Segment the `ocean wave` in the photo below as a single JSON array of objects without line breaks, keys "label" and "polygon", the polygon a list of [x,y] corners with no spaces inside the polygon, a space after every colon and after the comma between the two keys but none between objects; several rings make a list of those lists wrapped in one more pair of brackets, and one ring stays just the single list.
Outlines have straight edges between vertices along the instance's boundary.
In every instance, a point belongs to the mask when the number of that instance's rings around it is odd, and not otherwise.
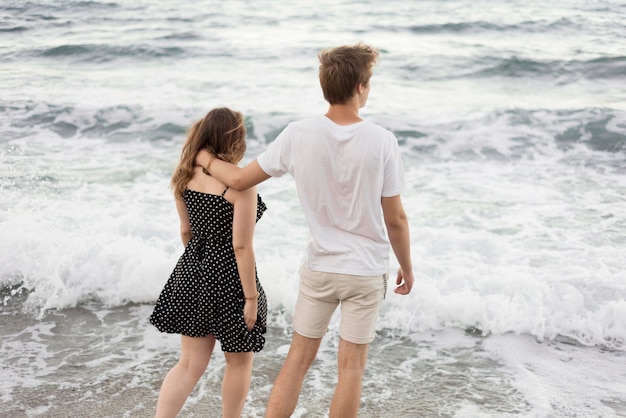
[{"label": "ocean wave", "polygon": [[[541,341],[567,336],[585,345],[597,345],[623,350],[626,336],[625,309],[618,273],[622,271],[623,181],[611,172],[613,162],[624,168],[623,140],[626,136],[626,113],[612,109],[546,110],[509,109],[478,114],[450,116],[415,122],[413,114],[396,125],[386,124],[399,138],[406,163],[408,192],[402,195],[412,222],[412,250],[416,258],[415,298],[388,298],[379,327],[401,335],[450,327],[480,329],[482,334],[528,334]],[[180,151],[180,142],[158,140],[182,135],[185,125],[150,114],[143,108],[122,105],[95,109],[42,103],[0,103],[0,123],[20,131],[25,138],[8,143],[0,140],[1,152],[7,157],[0,162],[0,236],[12,238],[0,242],[0,297],[9,308],[44,315],[51,310],[96,302],[108,306],[153,302],[181,252],[176,215],[167,183]],[[286,194],[280,184],[293,189],[289,179],[274,179],[261,191],[273,214],[258,225],[257,265],[279,322],[286,322],[295,301],[293,285],[307,233],[294,190]],[[284,124],[281,116],[252,114],[253,136],[262,136]],[[67,131],[67,139],[54,130]]]},{"label": "ocean wave", "polygon": [[26,136],[34,130],[38,132],[50,132],[62,138],[78,137],[83,138],[104,138],[115,142],[136,140],[149,141],[170,140],[176,137],[183,137],[188,127],[172,122],[156,122],[154,118],[148,117],[139,108],[122,105],[97,109],[78,109],[74,107],[44,103],[23,103],[21,104],[8,104],[0,105],[0,120],[4,120],[13,127],[21,129]]},{"label": "ocean wave", "polygon": [[[393,122],[387,126],[398,138],[401,148],[409,155],[421,158],[464,160],[481,160],[512,161],[522,158],[533,158],[538,155],[554,155],[555,148],[564,155],[575,149],[582,147],[598,152],[618,156],[626,152],[626,112],[615,109],[590,109],[563,110],[525,109],[504,109],[468,117],[430,122],[424,121],[418,124],[410,119]],[[35,129],[39,132],[48,132],[63,138],[102,138],[112,141],[140,140],[145,141],[171,140],[184,137],[189,125],[175,120],[159,120],[158,116],[148,114],[141,107],[122,105],[92,109],[46,103],[0,103],[0,120],[25,134]],[[286,125],[286,117],[250,113],[246,120],[249,141],[259,145],[271,142]]]},{"label": "ocean wave", "polygon": [[434,56],[426,63],[417,61],[410,57],[403,57],[403,62],[398,64],[396,68],[399,77],[408,81],[431,82],[447,82],[455,80],[484,81],[492,81],[512,79],[530,83],[549,82],[555,87],[561,87],[571,85],[580,85],[582,81],[601,82],[606,81],[614,83],[626,80],[626,55],[599,57],[587,60],[543,60],[519,56],[501,57],[487,56],[465,57]]},{"label": "ocean wave", "polygon": [[119,58],[132,58],[138,60],[184,56],[188,52],[183,48],[179,47],[163,46],[164,47],[154,46],[150,47],[133,45],[129,46],[121,46],[90,44],[68,44],[37,51],[36,54],[48,58],[61,58],[68,57],[78,58],[81,62],[96,63],[103,63],[112,61]]},{"label": "ocean wave", "polygon": [[490,61],[494,63],[485,68],[464,75],[464,77],[501,77],[520,78],[547,77],[555,79],[561,84],[568,84],[583,79],[626,79],[626,56],[601,57],[597,59],[565,61],[560,60],[544,61],[522,58],[516,56],[504,59],[482,58],[481,61]]},{"label": "ocean wave", "polygon": [[29,29],[25,26],[17,25],[15,26],[0,26],[0,32],[23,32],[28,30]]},{"label": "ocean wave", "polygon": [[171,40],[191,40],[202,39],[201,35],[195,32],[188,31],[186,32],[178,32],[163,36],[158,39]]},{"label": "ocean wave", "polygon": [[626,153],[626,112],[615,109],[591,109],[564,110],[526,109],[506,109],[466,116],[453,120],[412,122],[408,120],[391,123],[389,127],[395,133],[406,156],[421,161],[481,161],[510,162],[540,158],[561,159],[572,164],[580,164],[581,157],[586,165],[599,167],[604,170],[610,167],[620,172],[626,172],[624,157]]},{"label": "ocean wave", "polygon": [[579,24],[567,18],[561,18],[553,21],[540,20],[534,21],[527,21],[511,24],[498,23],[486,21],[451,22],[439,24],[431,24],[413,25],[406,27],[398,27],[386,26],[381,28],[393,31],[407,31],[416,34],[438,34],[445,33],[458,34],[488,32],[500,32],[504,33],[513,32],[524,32],[528,33],[543,32],[552,32],[558,29],[576,29]]},{"label": "ocean wave", "polygon": [[578,126],[569,127],[563,132],[556,135],[555,139],[560,148],[565,150],[569,150],[576,144],[581,143],[586,145],[593,150],[613,153],[626,151],[626,134],[612,131],[608,127],[613,119],[612,115],[608,115],[598,120],[590,121],[586,122],[582,121]]},{"label": "ocean wave", "polygon": [[[577,302],[591,297],[593,289],[569,289],[566,298],[575,300],[575,307],[568,306],[567,300],[556,302],[560,296],[540,289],[544,287],[534,283],[529,284],[531,291],[519,289],[515,295],[503,290],[480,293],[467,290],[441,287],[436,291],[429,289],[430,283],[417,283],[414,289],[418,302],[413,301],[411,305],[389,301],[381,313],[377,330],[405,337],[415,332],[439,331],[448,328],[455,328],[477,337],[508,334],[529,335],[539,341],[563,341],[582,346],[599,346],[611,350],[626,351],[626,330],[624,320],[626,302],[612,297],[598,302],[595,309]],[[94,266],[105,267],[94,251],[89,255],[90,261],[79,257],[76,265],[58,265],[60,277],[24,277],[19,273],[0,275],[0,306],[7,312],[23,312],[42,319],[58,310],[83,306],[120,307],[135,304],[154,304],[162,280],[157,277],[138,279],[137,274],[156,276],[159,272],[164,275],[169,263],[161,260],[156,267],[149,268],[145,263],[139,268],[131,267],[119,252],[113,255],[111,250],[97,246],[109,256],[110,268],[105,271],[89,272]],[[290,321],[293,309],[276,303],[284,295],[270,292],[273,313],[270,318],[271,326],[280,326]],[[526,298],[526,293],[534,293],[544,300],[539,301]],[[98,275],[107,279],[108,288],[98,281]],[[126,274],[125,269],[132,270],[133,275]],[[26,272],[31,276],[34,272]]]},{"label": "ocean wave", "polygon": [[586,78],[593,79],[624,78],[626,78],[626,56],[620,56],[618,57],[604,57],[582,62],[583,69],[582,73],[586,75]]},{"label": "ocean wave", "polygon": [[75,1],[51,2],[20,1],[10,0],[0,4],[0,11],[6,15],[4,25],[12,25],[22,31],[33,29],[41,29],[40,24],[47,22],[52,22],[53,26],[67,26],[73,23],[73,17],[81,14],[87,11],[91,13],[101,13],[105,10],[111,10],[119,7],[118,3],[113,3],[90,1]]},{"label": "ocean wave", "polygon": [[115,8],[119,7],[118,3],[114,2],[109,2],[87,1],[68,1],[70,2],[65,2],[64,7],[77,8],[83,8],[91,10],[96,9],[106,9]]},{"label": "ocean wave", "polygon": [[25,13],[38,13],[43,11],[52,12],[79,12],[84,11],[84,9],[90,10],[99,9],[108,9],[120,7],[117,3],[113,2],[83,1],[69,0],[61,2],[43,2],[31,1],[7,0],[0,5],[0,10],[7,12],[24,14]]}]

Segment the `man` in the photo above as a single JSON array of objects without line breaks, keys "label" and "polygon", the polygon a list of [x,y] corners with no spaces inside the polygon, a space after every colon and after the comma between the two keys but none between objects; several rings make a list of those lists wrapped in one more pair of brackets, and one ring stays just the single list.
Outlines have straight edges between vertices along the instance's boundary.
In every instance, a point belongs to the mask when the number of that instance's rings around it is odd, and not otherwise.
[{"label": "man", "polygon": [[411,291],[414,280],[410,255],[410,237],[408,223],[400,195],[405,186],[401,157],[397,140],[391,132],[359,117],[359,111],[367,102],[373,68],[379,53],[370,46],[359,44],[352,46],[343,46],[319,52],[319,77],[324,96],[330,105],[326,114],[291,123],[283,131],[256,160],[242,168],[227,163],[204,151],[197,160],[211,175],[234,189],[243,190],[274,176],[278,177],[288,172],[294,177],[298,194],[311,234],[305,260],[300,270],[300,288],[293,318],[293,336],[289,353],[272,389],[266,414],[268,418],[290,417],[296,407],[303,380],[316,355],[336,306],[341,306],[340,339],[338,354],[338,381],[330,407],[330,417],[356,417],[360,402],[362,377],[365,367],[369,343],[374,339],[377,317],[386,292],[389,247],[390,243],[400,267],[397,274],[395,293],[406,295]]}]

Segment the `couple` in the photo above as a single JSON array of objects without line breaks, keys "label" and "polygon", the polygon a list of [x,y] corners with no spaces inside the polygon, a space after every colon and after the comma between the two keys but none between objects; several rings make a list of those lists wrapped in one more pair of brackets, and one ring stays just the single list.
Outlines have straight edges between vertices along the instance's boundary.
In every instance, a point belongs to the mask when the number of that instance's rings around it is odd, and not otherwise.
[{"label": "couple", "polygon": [[266,208],[254,186],[271,177],[289,173],[294,177],[298,194],[311,233],[305,260],[300,269],[300,286],[293,319],[293,338],[286,360],[275,381],[267,406],[266,417],[289,417],[295,409],[305,374],[314,360],[336,306],[341,306],[338,381],[330,408],[330,417],[356,417],[360,403],[361,385],[369,344],[374,338],[378,312],[386,293],[389,243],[399,263],[395,292],[402,295],[409,294],[414,281],[410,253],[409,227],[400,196],[405,184],[399,147],[393,133],[359,117],[359,111],[366,103],[370,89],[370,79],[379,53],[370,46],[358,44],[320,51],[319,77],[324,96],[330,105],[326,114],[289,124],[258,158],[243,168],[236,167],[245,153],[245,129],[243,115],[226,108],[214,109],[192,127],[172,179],[185,251],[157,301],[151,321],[160,331],[181,334],[181,353],[179,361],[164,378],[157,406],[157,417],[175,417],[209,363],[216,339],[220,341],[227,362],[222,387],[222,417],[240,417],[250,385],[253,354],[264,348],[267,311],[266,297],[257,277],[252,243],[254,226]]}]

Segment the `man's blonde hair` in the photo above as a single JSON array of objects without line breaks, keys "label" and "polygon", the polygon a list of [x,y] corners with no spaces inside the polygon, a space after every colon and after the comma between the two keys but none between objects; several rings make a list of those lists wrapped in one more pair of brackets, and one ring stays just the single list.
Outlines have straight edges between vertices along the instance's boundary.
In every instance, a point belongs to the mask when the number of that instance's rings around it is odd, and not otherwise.
[{"label": "man's blonde hair", "polygon": [[379,53],[374,47],[360,43],[352,46],[342,46],[324,50],[319,53],[318,56],[320,62],[319,71],[319,77],[324,97],[331,105],[338,104],[346,104],[353,96],[357,85],[360,84],[367,86],[372,75],[373,67],[377,60]]}]

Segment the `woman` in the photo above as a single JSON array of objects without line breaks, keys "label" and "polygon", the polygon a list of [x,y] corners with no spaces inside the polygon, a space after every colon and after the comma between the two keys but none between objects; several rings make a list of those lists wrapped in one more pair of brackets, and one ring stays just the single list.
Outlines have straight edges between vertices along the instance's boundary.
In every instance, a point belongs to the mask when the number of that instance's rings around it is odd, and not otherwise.
[{"label": "woman", "polygon": [[207,367],[216,341],[219,341],[226,360],[226,366],[222,384],[222,417],[240,417],[250,385],[253,354],[263,348],[265,340],[267,309],[266,297],[257,277],[253,247],[254,227],[266,208],[255,188],[237,192],[203,172],[203,168],[193,163],[200,150],[207,149],[225,161],[237,164],[246,152],[244,115],[226,108],[216,108],[194,124],[183,147],[180,162],[174,172],[171,183],[180,220],[181,236],[185,250],[160,295],[150,320],[161,332],[181,334],[181,352],[179,361],[169,372],[163,381],[157,405],[156,417],[175,417]]}]

